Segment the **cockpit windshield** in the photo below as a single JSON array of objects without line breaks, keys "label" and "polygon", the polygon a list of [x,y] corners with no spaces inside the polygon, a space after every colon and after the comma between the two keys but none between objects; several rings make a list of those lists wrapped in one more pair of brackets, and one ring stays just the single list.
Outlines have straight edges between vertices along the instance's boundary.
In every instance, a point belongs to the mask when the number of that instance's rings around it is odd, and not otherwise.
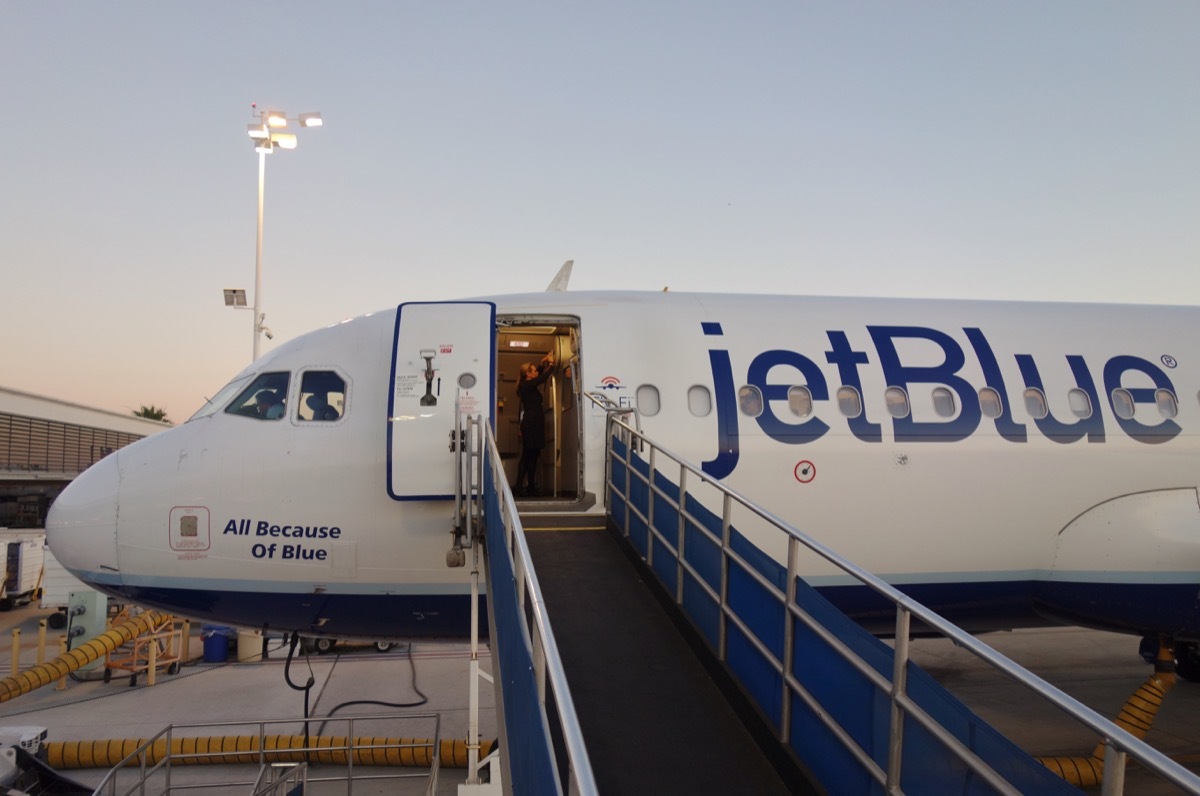
[{"label": "cockpit windshield", "polygon": [[196,412],[186,422],[210,416],[218,411],[237,393],[242,389],[254,374],[247,374],[236,378],[223,387]]},{"label": "cockpit windshield", "polygon": [[226,413],[250,417],[262,420],[276,420],[282,418],[286,413],[290,375],[288,372],[262,373],[233,400],[225,410]]}]

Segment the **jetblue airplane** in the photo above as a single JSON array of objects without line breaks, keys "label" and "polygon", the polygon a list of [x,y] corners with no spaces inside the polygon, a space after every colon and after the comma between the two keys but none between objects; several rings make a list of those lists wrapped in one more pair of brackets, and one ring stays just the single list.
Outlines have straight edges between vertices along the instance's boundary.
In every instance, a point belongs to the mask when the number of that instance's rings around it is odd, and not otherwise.
[{"label": "jetblue airplane", "polygon": [[[511,481],[520,455],[518,381],[521,366],[553,352],[558,364],[546,385],[547,440],[538,475],[542,509],[603,513],[605,413],[588,394],[634,411],[645,434],[971,631],[1063,622],[1174,640],[1184,675],[1197,673],[1196,643],[1200,638],[1200,368],[1185,348],[1200,338],[1200,311],[1189,307],[554,291],[449,302],[414,302],[343,322],[292,340],[249,365],[184,424],[122,448],[80,475],[55,502],[47,524],[49,544],[60,561],[83,581],[122,599],[216,622],[339,637],[385,638],[463,636],[468,628],[469,582],[465,569],[448,567],[455,468],[448,442],[458,411],[490,418]],[[850,614],[868,622],[879,608],[864,590],[813,563],[805,578]]]}]

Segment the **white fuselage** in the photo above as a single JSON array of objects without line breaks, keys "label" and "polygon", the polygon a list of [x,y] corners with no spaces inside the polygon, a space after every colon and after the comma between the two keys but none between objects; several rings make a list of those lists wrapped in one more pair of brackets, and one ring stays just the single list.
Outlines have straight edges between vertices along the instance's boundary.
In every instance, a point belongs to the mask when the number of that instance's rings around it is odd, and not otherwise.
[{"label": "white fuselage", "polygon": [[[64,492],[52,510],[47,529],[54,554],[81,579],[141,602],[215,620],[348,636],[442,635],[465,632],[467,572],[445,566],[452,521],[453,456],[447,449],[456,400],[493,420],[499,439],[515,427],[515,363],[544,346],[559,353],[559,370],[547,396],[554,457],[544,453],[545,479],[562,511],[602,511],[604,446],[605,414],[582,394],[594,393],[634,409],[647,435],[851,559],[971,626],[1009,626],[1044,616],[1142,633],[1200,634],[1200,507],[1197,503],[1200,368],[1187,347],[1200,335],[1200,312],[1191,308],[674,294],[550,293],[476,299],[463,304],[407,304],[366,316],[298,337],[253,363],[234,383],[248,387],[275,373],[284,413],[270,419],[232,412],[233,393],[182,426],[136,443],[99,462]],[[863,596],[816,563],[805,576],[854,610]],[[305,417],[312,392],[336,398],[336,420]]]}]

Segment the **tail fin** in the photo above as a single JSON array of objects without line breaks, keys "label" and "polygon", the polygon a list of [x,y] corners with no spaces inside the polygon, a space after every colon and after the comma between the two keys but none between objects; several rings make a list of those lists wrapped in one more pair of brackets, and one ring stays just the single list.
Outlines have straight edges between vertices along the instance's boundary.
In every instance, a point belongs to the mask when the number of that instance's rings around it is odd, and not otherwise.
[{"label": "tail fin", "polygon": [[573,265],[573,260],[567,260],[563,265],[547,287],[546,292],[565,292],[570,278]]}]

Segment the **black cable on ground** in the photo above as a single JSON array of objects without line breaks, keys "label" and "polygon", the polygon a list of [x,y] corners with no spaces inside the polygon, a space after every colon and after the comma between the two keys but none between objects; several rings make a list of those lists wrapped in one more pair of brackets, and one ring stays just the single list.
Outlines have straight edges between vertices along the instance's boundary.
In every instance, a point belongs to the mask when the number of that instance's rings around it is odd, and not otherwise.
[{"label": "black cable on ground", "polygon": [[411,678],[410,687],[420,698],[418,702],[394,703],[377,700],[352,700],[341,703],[329,710],[326,717],[317,730],[317,735],[321,735],[328,721],[333,718],[335,713],[344,708],[356,705],[373,705],[392,708],[408,708],[419,707],[428,703],[428,697],[419,689],[414,659],[412,655],[412,643],[407,644],[406,657],[410,665]]},{"label": "black cable on ground", "polygon": [[304,726],[305,746],[309,746],[309,725],[308,721],[310,714],[310,696],[311,690],[315,684],[315,677],[312,670],[307,650],[302,648],[305,660],[309,668],[309,676],[305,685],[299,686],[291,681],[290,670],[295,651],[300,640],[299,634],[294,632],[291,637],[285,667],[285,683],[294,690],[302,690],[304,694]]}]

